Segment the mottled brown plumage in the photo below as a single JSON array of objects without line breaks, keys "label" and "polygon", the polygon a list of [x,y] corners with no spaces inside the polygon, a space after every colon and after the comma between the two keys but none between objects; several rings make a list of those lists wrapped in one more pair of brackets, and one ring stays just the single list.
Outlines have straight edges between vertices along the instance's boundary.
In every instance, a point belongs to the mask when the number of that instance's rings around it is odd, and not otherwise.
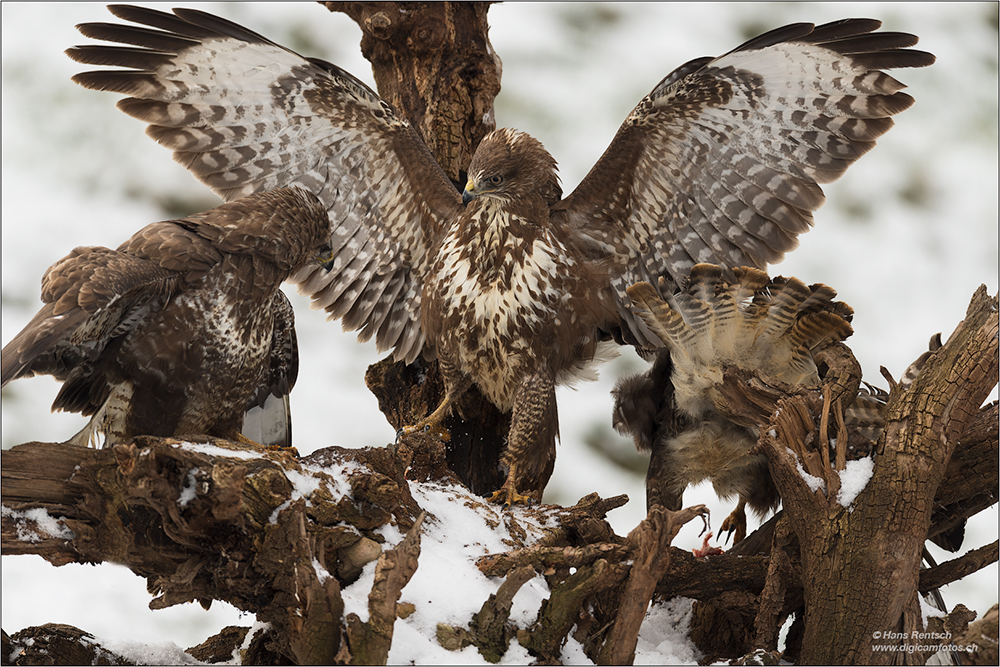
[{"label": "mottled brown plumage", "polygon": [[[650,285],[638,284],[629,289],[639,314],[664,341],[648,371],[619,380],[613,392],[615,400],[613,427],[624,435],[632,436],[638,450],[651,452],[646,481],[647,508],[657,503],[675,511],[681,508],[684,488],[708,479],[722,499],[737,497],[740,505],[722,526],[735,530],[738,542],[746,527],[744,507],[748,506],[762,518],[781,503],[764,455],[749,453],[760,437],[758,428],[729,422],[721,396],[715,389],[726,366],[754,373],[766,380],[816,388],[821,380],[815,356],[851,335],[852,310],[845,303],[833,301],[836,293],[824,284],[807,286],[793,278],[770,278],[756,269],[735,269],[736,281],[725,280],[720,266],[696,265],[684,287],[662,301]],[[844,407],[844,422],[849,428],[848,459],[869,456],[884,426],[888,393],[866,384]],[[940,335],[930,340],[929,350],[907,368],[898,384],[908,386],[941,344]]]},{"label": "mottled brown plumage", "polygon": [[632,311],[626,287],[666,275],[679,283],[696,262],[763,267],[794,247],[824,199],[819,184],[836,179],[892,125],[891,117],[913,102],[882,69],[929,66],[934,56],[907,48],[918,41],[911,35],[875,32],[880,22],[857,18],[819,26],[798,23],[769,32],[720,57],[692,60],[661,80],[626,119],[603,156],[573,193],[562,200],[554,161],[536,140],[514,130],[500,130],[484,138],[471,163],[467,208],[408,122],[362,83],[333,64],[302,57],[241,26],[198,11],[178,9],[171,13],[112,5],[114,15],[145,26],[81,24],[84,35],[130,46],[80,46],[67,53],[80,62],[129,68],[80,73],[73,79],[86,87],[126,94],[118,107],[150,125],[147,132],[212,189],[227,199],[295,183],[317,193],[329,213],[334,262],[330,271],[310,267],[294,277],[316,306],[402,360],[441,357],[449,397],[431,421],[441,418],[453,399],[473,383],[514,418],[506,459],[513,469],[503,498],[540,495],[551,470],[557,424],[553,386],[588,362],[605,334],[650,349],[660,341]]},{"label": "mottled brown plumage", "polygon": [[647,478],[647,507],[657,504],[679,511],[685,487],[709,479],[722,499],[739,498],[739,505],[733,517],[737,531],[745,525],[744,505],[762,516],[778,507],[780,500],[764,455],[749,453],[759,438],[758,428],[730,422],[715,386],[722,381],[724,366],[736,367],[790,385],[819,386],[820,379],[814,355],[850,336],[851,309],[833,299],[837,293],[825,285],[806,286],[796,279],[768,278],[763,272],[749,268],[735,269],[736,281],[727,281],[720,266],[696,264],[684,288],[662,300],[650,284],[640,283],[628,289],[639,315],[665,343],[649,372],[620,381],[615,389],[614,428],[634,438],[638,449],[652,452]]},{"label": "mottled brown plumage", "polygon": [[470,167],[466,209],[444,238],[423,288],[423,329],[428,339],[434,341],[448,392],[444,403],[428,420],[437,422],[466,388],[475,382],[487,398],[504,411],[512,411],[512,423],[504,460],[510,471],[502,499],[506,502],[528,498],[539,499],[553,468],[558,423],[555,394],[556,383],[570,381],[597,353],[599,329],[610,329],[617,321],[617,310],[608,291],[608,264],[588,257],[566,220],[549,216],[549,207],[561,198],[553,159],[535,139],[513,130],[498,130],[483,140]]},{"label": "mottled brown plumage", "polygon": [[[71,441],[84,446],[103,437],[105,447],[139,435],[172,436],[204,434],[233,439],[240,434],[246,410],[267,408],[268,399],[278,401],[279,423],[272,429],[275,444],[288,444],[290,433],[284,406],[298,369],[291,306],[278,287],[291,273],[319,259],[328,237],[326,212],[313,195],[296,187],[251,196],[190,217],[148,225],[115,250],[101,247],[79,247],[47,270],[42,282],[42,309],[2,351],[2,383],[39,374],[50,374],[63,383],[52,408],[94,417]],[[256,425],[261,434],[269,430],[266,416]]]}]

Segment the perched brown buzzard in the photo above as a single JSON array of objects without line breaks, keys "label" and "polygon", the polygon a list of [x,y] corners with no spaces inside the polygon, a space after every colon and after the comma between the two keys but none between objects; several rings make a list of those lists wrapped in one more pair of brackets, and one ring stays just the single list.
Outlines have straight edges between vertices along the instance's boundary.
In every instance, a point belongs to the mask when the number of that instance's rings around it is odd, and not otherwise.
[{"label": "perched brown buzzard", "polygon": [[2,385],[21,377],[48,373],[63,383],[52,408],[94,416],[70,442],[86,446],[103,434],[106,447],[138,435],[172,436],[202,434],[232,439],[239,437],[246,412],[267,408],[268,399],[275,401],[277,424],[272,428],[267,417],[257,419],[258,438],[275,431],[265,444],[289,444],[286,397],[295,382],[298,364],[291,305],[278,287],[291,273],[310,263],[319,263],[321,250],[328,249],[328,217],[316,197],[300,188],[285,188],[244,198],[191,217],[147,225],[117,249],[81,246],[49,268],[42,280],[42,309],[2,350]]},{"label": "perched brown buzzard", "polygon": [[615,388],[614,428],[633,437],[638,449],[652,452],[646,482],[648,508],[657,503],[675,511],[681,509],[685,487],[710,479],[720,498],[738,497],[740,505],[724,526],[737,530],[737,542],[745,528],[744,506],[749,505],[761,518],[781,502],[763,453],[750,454],[759,437],[758,428],[730,421],[715,386],[721,383],[725,365],[754,372],[789,385],[819,386],[821,380],[813,355],[851,336],[851,308],[833,300],[837,292],[824,285],[807,286],[797,279],[770,278],[761,271],[747,267],[735,269],[736,281],[724,280],[722,267],[700,263],[693,268],[683,289],[662,299],[649,283],[639,283],[627,289],[640,315],[665,344],[649,372],[621,380]]},{"label": "perched brown buzzard", "polygon": [[[733,421],[724,396],[718,392],[726,368],[754,373],[765,380],[817,388],[821,381],[818,355],[851,335],[853,312],[845,303],[833,301],[836,291],[822,284],[807,286],[795,278],[772,278],[755,268],[735,268],[735,281],[725,280],[721,266],[695,265],[683,288],[663,298],[646,282],[627,288],[639,314],[665,343],[648,371],[620,380],[613,391],[615,402],[613,424],[619,432],[632,437],[638,449],[652,454],[646,480],[647,508],[657,503],[675,511],[681,508],[684,488],[709,479],[721,498],[739,497],[739,506],[722,527],[735,531],[739,542],[746,527],[744,507],[749,506],[761,518],[781,503],[764,454],[750,452],[761,436],[756,426]],[[848,458],[868,457],[883,428],[888,393],[867,385],[845,401],[844,420],[849,429]],[[908,386],[941,343],[939,336],[932,338],[929,349],[907,368],[898,384]]]},{"label": "perched brown buzzard", "polygon": [[644,348],[660,342],[632,312],[625,287],[667,274],[679,282],[696,262],[761,266],[779,260],[809,226],[824,197],[818,184],[834,180],[892,126],[891,117],[912,104],[902,85],[880,69],[929,66],[932,55],[907,49],[918,39],[902,33],[874,33],[881,23],[858,18],[824,25],[795,24],[767,33],[720,57],[694,59],[664,78],[627,118],[608,149],[575,191],[562,200],[554,160],[536,140],[514,130],[499,130],[484,138],[470,164],[466,206],[407,120],[358,80],[332,64],[300,56],[232,22],[197,11],[178,9],[172,14],[132,7],[112,6],[115,16],[142,25],[82,24],[83,35],[130,46],[80,46],[67,51],[77,62],[130,68],[80,73],[73,80],[89,88],[124,93],[118,108],[150,125],[146,132],[226,200],[296,182],[317,194],[329,212],[335,265],[330,271],[308,268],[295,277],[317,306],[407,363],[422,355],[441,359],[448,399],[431,417],[438,420],[465,389],[475,383],[499,408],[513,410],[505,462],[511,467],[501,500],[540,495],[553,466],[557,425],[554,386],[588,360],[606,331]]}]

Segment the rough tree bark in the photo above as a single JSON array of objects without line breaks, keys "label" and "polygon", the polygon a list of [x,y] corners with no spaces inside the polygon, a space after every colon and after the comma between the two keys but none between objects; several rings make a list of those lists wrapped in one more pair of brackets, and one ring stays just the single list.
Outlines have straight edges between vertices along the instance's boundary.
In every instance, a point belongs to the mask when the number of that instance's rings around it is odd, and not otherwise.
[{"label": "rough tree bark", "polygon": [[361,53],[371,62],[379,95],[403,113],[420,132],[431,153],[459,189],[465,186],[465,170],[475,149],[483,137],[495,128],[493,102],[500,89],[501,62],[489,43],[487,17],[489,3],[457,2],[417,2],[399,3],[323,2],[330,11],[343,12],[356,22],[362,30]]},{"label": "rough tree bark", "polygon": [[[936,492],[960,438],[997,381],[997,300],[980,287],[965,318],[945,345],[930,358],[910,388],[895,387],[890,395],[886,424],[874,457],[874,474],[859,497],[845,507],[837,498],[838,471],[831,471],[826,440],[818,438],[820,407],[806,397],[783,399],[760,440],[800,545],[805,595],[805,624],[800,661],[810,664],[889,664],[901,656],[886,650],[875,652],[873,644],[906,644],[906,638],[924,630],[918,599],[921,554],[930,529]],[[819,442],[818,462],[794,452],[810,440]],[[800,469],[826,482],[823,489],[811,490]],[[904,658],[923,664],[929,656],[918,653],[903,653]]]}]

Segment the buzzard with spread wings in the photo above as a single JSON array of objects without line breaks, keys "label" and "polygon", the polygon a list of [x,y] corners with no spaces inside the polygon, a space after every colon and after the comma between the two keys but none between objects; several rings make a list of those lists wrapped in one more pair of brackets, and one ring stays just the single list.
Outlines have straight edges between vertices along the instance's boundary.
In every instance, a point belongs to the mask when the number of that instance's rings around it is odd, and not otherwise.
[{"label": "buzzard with spread wings", "polygon": [[86,87],[126,94],[118,108],[149,124],[147,134],[174,152],[174,158],[226,200],[295,183],[315,193],[329,213],[333,269],[307,268],[294,277],[316,306],[407,363],[421,356],[440,359],[448,397],[427,421],[439,420],[466,388],[474,384],[501,409],[513,411],[507,451],[508,478],[497,498],[507,502],[540,495],[553,467],[557,429],[555,387],[595,355],[599,340],[610,331],[641,348],[661,344],[632,310],[626,287],[666,275],[679,282],[696,262],[760,267],[780,259],[812,223],[812,214],[824,201],[819,184],[834,180],[892,126],[891,117],[913,103],[884,68],[929,66],[934,56],[907,48],[918,41],[913,35],[876,31],[879,21],[855,18],[821,26],[794,24],[769,32],[720,57],[692,60],[664,78],[627,118],[603,156],[575,191],[563,200],[554,160],[536,139],[510,129],[497,130],[483,139],[474,156],[463,196],[456,191],[405,118],[354,77],[332,64],[301,56],[225,19],[185,8],[170,13],[112,5],[114,15],[138,25],[90,23],[79,26],[83,35],[128,46],[88,45],[67,50],[77,62],[128,68],[80,73],[73,80]]},{"label": "buzzard with spread wings", "polygon": [[265,444],[290,445],[287,397],[299,369],[292,306],[278,287],[290,274],[311,263],[319,264],[328,246],[328,217],[316,197],[300,188],[284,188],[241,199],[190,217],[148,225],[115,250],[102,247],[78,247],[47,270],[42,281],[42,309],[2,350],[2,382],[47,373],[63,383],[52,407],[93,417],[70,442],[85,446],[103,438],[105,448],[140,435],[166,436],[205,435],[239,440],[246,412],[253,417],[255,431],[245,431]]}]

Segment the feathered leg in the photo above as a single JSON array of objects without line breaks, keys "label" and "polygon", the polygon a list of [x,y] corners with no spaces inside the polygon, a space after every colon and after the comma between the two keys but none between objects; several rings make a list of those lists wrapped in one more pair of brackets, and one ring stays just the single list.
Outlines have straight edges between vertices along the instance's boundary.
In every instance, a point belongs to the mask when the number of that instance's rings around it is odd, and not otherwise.
[{"label": "feathered leg", "polygon": [[515,396],[510,433],[507,447],[502,460],[508,467],[508,476],[502,487],[491,496],[491,501],[503,503],[505,509],[515,503],[531,504],[535,501],[540,501],[542,492],[554,468],[555,452],[555,441],[558,434],[558,421],[554,380],[547,375],[533,374],[524,379]]},{"label": "feathered leg", "polygon": [[446,440],[451,437],[441,425],[442,422],[457,401],[472,385],[472,378],[460,371],[457,366],[448,362],[445,358],[441,357],[439,361],[439,368],[442,374],[445,387],[445,395],[438,407],[429,415],[415,425],[402,427],[397,433],[397,442],[401,437],[428,429],[432,427],[443,431],[442,436]]}]

